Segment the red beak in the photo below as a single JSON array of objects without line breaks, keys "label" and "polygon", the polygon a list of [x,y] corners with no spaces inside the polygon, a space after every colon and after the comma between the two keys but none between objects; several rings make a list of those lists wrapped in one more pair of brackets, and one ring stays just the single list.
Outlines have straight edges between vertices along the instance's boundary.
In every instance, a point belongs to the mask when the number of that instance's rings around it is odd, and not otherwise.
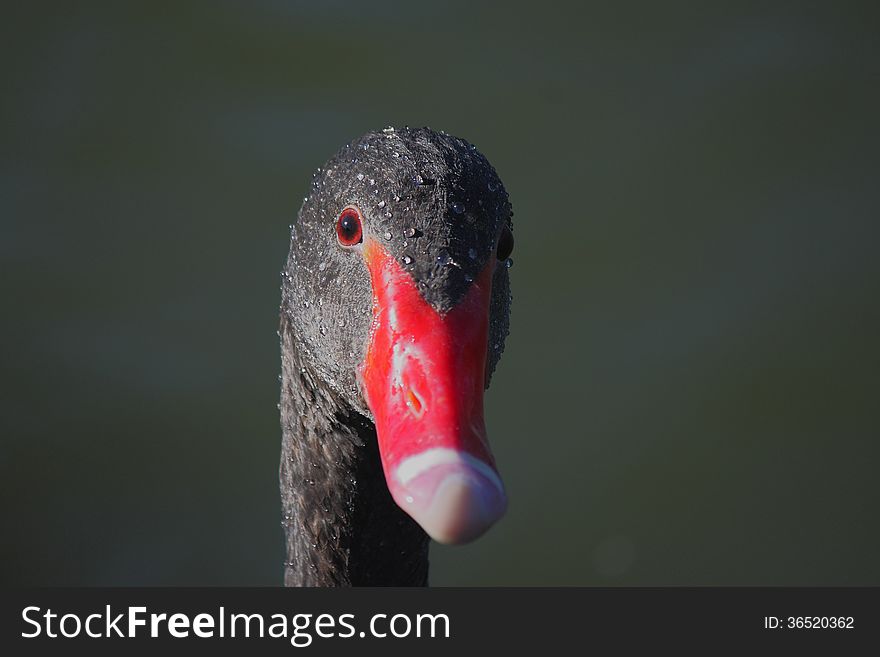
[{"label": "red beak", "polygon": [[367,240],[363,252],[370,272],[373,292],[373,319],[367,353],[360,372],[366,400],[375,418],[379,450],[387,484],[396,503],[420,524],[433,539],[445,543],[463,543],[477,538],[502,516],[506,508],[506,496],[487,442],[483,412],[490,293],[495,262],[491,259],[458,305],[442,316],[421,296],[411,276],[376,241]]}]

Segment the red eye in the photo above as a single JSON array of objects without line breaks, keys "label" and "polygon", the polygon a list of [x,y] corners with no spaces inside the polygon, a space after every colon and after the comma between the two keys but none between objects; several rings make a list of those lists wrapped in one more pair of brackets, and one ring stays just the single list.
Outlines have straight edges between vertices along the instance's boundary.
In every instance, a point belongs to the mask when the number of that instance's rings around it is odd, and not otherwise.
[{"label": "red eye", "polygon": [[341,213],[336,224],[336,231],[338,240],[341,245],[347,247],[353,246],[361,242],[363,236],[361,216],[359,210],[354,207],[346,207]]},{"label": "red eye", "polygon": [[506,225],[502,231],[497,248],[497,259],[501,261],[505,260],[510,257],[514,246],[514,239],[511,231]]}]

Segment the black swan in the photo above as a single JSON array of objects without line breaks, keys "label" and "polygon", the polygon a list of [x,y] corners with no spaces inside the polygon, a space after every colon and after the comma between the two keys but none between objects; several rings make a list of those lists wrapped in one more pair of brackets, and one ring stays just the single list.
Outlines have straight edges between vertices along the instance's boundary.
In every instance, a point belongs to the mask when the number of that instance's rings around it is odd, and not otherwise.
[{"label": "black swan", "polygon": [[511,208],[505,188],[487,159],[465,140],[428,129],[388,129],[364,135],[344,147],[318,171],[291,230],[290,252],[283,273],[280,330],[282,364],[280,410],[283,435],[280,482],[286,540],[285,585],[300,586],[427,585],[429,537],[444,543],[463,543],[477,538],[506,511],[506,496],[487,442],[483,414],[483,392],[501,355],[509,323],[509,257],[513,247]]}]

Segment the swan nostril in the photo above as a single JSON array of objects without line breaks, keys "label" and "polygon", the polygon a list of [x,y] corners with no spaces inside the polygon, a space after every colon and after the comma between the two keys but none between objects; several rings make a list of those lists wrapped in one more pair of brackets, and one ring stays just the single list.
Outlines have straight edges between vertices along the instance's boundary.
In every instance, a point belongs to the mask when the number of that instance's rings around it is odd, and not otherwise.
[{"label": "swan nostril", "polygon": [[425,406],[423,398],[414,389],[408,388],[405,393],[405,402],[410,412],[416,419],[420,419],[424,413],[424,406]]}]

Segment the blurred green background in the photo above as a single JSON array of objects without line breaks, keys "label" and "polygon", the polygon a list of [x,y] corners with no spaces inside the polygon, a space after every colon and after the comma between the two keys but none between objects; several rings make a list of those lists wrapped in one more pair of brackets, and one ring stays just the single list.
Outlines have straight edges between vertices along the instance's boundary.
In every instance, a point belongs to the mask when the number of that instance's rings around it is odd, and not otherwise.
[{"label": "blurred green background", "polygon": [[431,549],[433,585],[880,584],[878,385],[880,306],[878,119],[880,115],[880,23],[874,3],[779,4],[657,3],[420,3],[272,2],[41,4],[4,12],[0,276],[3,302],[0,572],[5,583],[67,585],[280,584],[282,554],[277,469],[280,434],[277,415],[279,277],[291,224],[315,168],[355,135],[389,125],[432,125],[475,142],[504,179],[516,211],[511,340],[487,398],[487,424],[512,503],[504,521],[471,547]]}]

